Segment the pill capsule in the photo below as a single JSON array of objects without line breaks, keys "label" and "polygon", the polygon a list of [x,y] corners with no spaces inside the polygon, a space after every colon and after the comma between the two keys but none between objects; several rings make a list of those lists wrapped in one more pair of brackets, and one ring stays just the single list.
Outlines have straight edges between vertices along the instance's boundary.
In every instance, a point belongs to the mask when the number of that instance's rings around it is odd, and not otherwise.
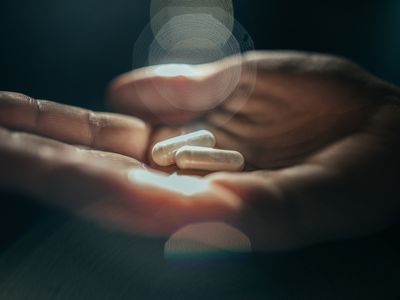
[{"label": "pill capsule", "polygon": [[188,145],[206,147],[214,147],[216,142],[215,137],[210,131],[204,130],[198,131],[183,135],[168,139],[155,144],[152,150],[152,157],[155,163],[161,166],[167,166],[171,165],[175,163],[174,157],[177,150],[182,147]]},{"label": "pill capsule", "polygon": [[185,146],[176,151],[175,159],[177,166],[181,169],[203,170],[212,171],[239,171],[243,169],[244,165],[244,158],[242,154],[236,151],[223,150],[210,148],[191,146]]}]

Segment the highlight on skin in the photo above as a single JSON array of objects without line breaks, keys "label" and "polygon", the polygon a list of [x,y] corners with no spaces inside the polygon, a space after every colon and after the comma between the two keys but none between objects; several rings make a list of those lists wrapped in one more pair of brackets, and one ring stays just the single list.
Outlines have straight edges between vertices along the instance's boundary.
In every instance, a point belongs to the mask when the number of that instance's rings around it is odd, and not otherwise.
[{"label": "highlight on skin", "polygon": [[[161,67],[161,71],[168,71],[166,78],[179,76],[188,78],[187,82],[198,79],[204,78],[206,74],[201,73],[199,65],[219,60],[242,52],[239,43],[232,34],[233,33],[217,20],[211,16],[206,14],[187,14],[173,17],[163,26],[155,36],[153,41],[150,45],[148,51],[148,63],[151,65],[173,65],[173,68],[169,67]],[[215,87],[208,90],[213,90],[215,95],[207,96],[207,90],[203,89],[205,95],[199,99],[193,99],[192,95],[199,94],[193,85],[189,85],[184,94],[179,97],[172,91],[165,89],[163,85],[154,80],[154,86],[165,99],[173,106],[180,109],[194,111],[201,111],[213,108],[229,97],[238,84],[242,73],[241,64],[237,63],[235,68],[223,74]],[[213,101],[204,101],[204,99],[210,99]],[[188,68],[188,64],[194,65]],[[192,99],[190,102],[185,99]]]},{"label": "highlight on skin", "polygon": [[160,65],[155,67],[153,71],[156,76],[167,77],[181,77],[179,76],[194,78],[203,76],[203,71],[202,73],[199,69],[192,65],[184,64],[166,64],[164,65]]},{"label": "highlight on skin", "polygon": [[161,173],[151,172],[146,170],[138,169],[133,169],[128,172],[128,177],[131,181],[139,184],[148,186],[149,188],[153,187],[172,192],[186,196],[191,196],[202,193],[206,192],[209,188],[209,184],[207,180],[192,176],[176,175],[178,174],[165,175]]}]

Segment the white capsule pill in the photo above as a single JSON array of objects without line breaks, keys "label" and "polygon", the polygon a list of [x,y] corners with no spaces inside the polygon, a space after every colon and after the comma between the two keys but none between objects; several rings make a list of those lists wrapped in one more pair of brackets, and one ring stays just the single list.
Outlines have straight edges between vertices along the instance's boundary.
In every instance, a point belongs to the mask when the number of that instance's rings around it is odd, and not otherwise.
[{"label": "white capsule pill", "polygon": [[168,139],[155,144],[152,150],[152,157],[155,163],[161,166],[167,166],[171,165],[175,163],[174,157],[177,150],[182,147],[188,145],[194,146],[209,147],[214,147],[216,142],[215,137],[210,131],[204,130],[198,131],[183,135]]},{"label": "white capsule pill", "polygon": [[181,169],[203,170],[212,171],[239,171],[243,169],[245,161],[243,155],[237,151],[233,151],[209,148],[192,146],[185,146],[176,151],[175,159],[177,166]]}]

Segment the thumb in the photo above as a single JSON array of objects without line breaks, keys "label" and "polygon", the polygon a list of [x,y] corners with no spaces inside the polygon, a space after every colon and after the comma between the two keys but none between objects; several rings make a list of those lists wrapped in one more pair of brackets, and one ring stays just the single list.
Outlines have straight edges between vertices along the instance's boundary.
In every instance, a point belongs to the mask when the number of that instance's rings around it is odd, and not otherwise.
[{"label": "thumb", "polygon": [[108,96],[110,106],[114,109],[121,112],[135,115],[152,123],[182,124],[201,116],[219,105],[231,95],[239,85],[242,77],[242,56],[235,56],[209,64],[199,65],[173,64],[152,66],[129,72],[118,77],[110,84]]}]

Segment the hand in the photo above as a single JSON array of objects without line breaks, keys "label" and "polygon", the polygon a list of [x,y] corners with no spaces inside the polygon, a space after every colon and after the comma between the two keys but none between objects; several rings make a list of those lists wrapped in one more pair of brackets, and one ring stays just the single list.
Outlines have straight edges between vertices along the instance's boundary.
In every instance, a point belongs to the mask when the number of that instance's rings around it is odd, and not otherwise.
[{"label": "hand", "polygon": [[[156,235],[160,234],[161,219],[157,221],[155,211],[163,207],[172,208],[186,200],[186,196],[173,190],[162,191],[145,187],[139,182],[128,180],[128,172],[148,169],[143,163],[148,146],[151,132],[147,124],[138,119],[121,115],[95,112],[42,100],[36,100],[21,94],[0,92],[0,188],[14,189],[30,195],[51,205],[60,207],[94,221],[108,228],[113,228],[129,232]],[[192,200],[199,200],[198,205],[207,207],[206,214],[210,216],[210,209],[218,219],[218,211],[223,212],[231,198],[230,193],[217,186],[206,187],[198,198],[193,196]],[[207,205],[203,199],[211,199]],[[205,215],[198,214],[201,220]]]},{"label": "hand", "polygon": [[[153,220],[150,231],[162,234],[169,233],[188,223],[199,221],[222,221],[236,226],[249,236],[255,248],[261,250],[287,249],[322,241],[368,234],[386,227],[397,220],[400,214],[399,193],[395,186],[400,172],[400,109],[399,90],[375,78],[350,62],[335,57],[291,52],[261,52],[247,54],[240,59],[229,59],[204,66],[193,66],[194,73],[203,73],[203,77],[181,76],[167,77],[159,76],[158,67],[150,67],[122,75],[113,82],[110,88],[110,103],[115,109],[141,117],[153,125],[150,145],[159,140],[198,127],[211,130],[217,137],[218,147],[237,150],[244,154],[249,169],[242,173],[216,173],[203,177],[216,197],[201,192],[193,196],[175,196],[164,186],[153,189],[142,189],[141,199],[147,199],[146,215]],[[228,74],[234,74],[239,67],[243,70],[238,85],[228,99],[213,109],[200,112],[180,109],[169,101],[174,98],[189,102],[205,100],[209,103],[219,103],[217,88],[224,83]],[[251,71],[257,68],[257,77],[254,83]]]},{"label": "hand", "polygon": [[135,209],[131,202],[134,192],[126,177],[126,170],[133,167],[142,168],[142,161],[149,135],[149,128],[140,120],[116,114],[97,113],[52,102],[32,99],[24,95],[8,92],[0,92],[0,188],[11,188],[34,196],[52,205],[60,206],[109,226],[110,224],[126,230],[138,227],[131,220],[137,221],[140,217],[135,218]]}]

